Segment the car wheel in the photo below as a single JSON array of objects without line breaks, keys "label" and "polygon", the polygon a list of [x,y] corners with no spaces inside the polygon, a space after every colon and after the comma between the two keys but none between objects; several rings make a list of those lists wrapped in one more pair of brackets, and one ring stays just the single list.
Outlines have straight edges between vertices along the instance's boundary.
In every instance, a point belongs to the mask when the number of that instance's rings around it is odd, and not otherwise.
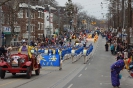
[{"label": "car wheel", "polygon": [[27,67],[27,71],[26,76],[27,74],[27,79],[30,79],[32,74],[31,68],[29,67]]},{"label": "car wheel", "polygon": [[7,71],[3,71],[1,66],[0,68],[0,75],[1,79],[4,79],[5,77],[5,72]]},{"label": "car wheel", "polygon": [[17,73],[12,73],[13,76],[17,75],[15,74]]},{"label": "car wheel", "polygon": [[39,69],[35,70],[35,74],[38,75],[40,74],[40,67]]}]

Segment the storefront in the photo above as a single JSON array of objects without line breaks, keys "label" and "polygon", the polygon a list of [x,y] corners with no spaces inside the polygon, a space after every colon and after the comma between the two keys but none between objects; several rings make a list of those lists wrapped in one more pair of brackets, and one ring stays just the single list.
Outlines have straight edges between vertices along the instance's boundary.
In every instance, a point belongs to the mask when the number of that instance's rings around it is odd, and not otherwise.
[{"label": "storefront", "polygon": [[3,29],[2,33],[3,33],[4,36],[2,38],[2,44],[5,45],[9,45],[11,41],[11,28],[9,27],[4,26]]}]

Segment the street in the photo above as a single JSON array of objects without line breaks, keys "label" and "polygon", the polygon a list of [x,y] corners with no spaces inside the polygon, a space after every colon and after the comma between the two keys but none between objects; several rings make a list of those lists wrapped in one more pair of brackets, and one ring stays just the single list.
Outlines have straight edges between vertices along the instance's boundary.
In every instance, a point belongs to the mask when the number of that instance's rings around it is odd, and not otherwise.
[{"label": "street", "polygon": [[[113,62],[115,62],[115,56],[112,56],[110,52],[105,52],[104,45],[106,40],[101,38],[103,37],[99,37],[97,43],[93,44],[94,46],[93,55],[90,59],[87,64],[83,64],[83,58],[80,59],[76,62],[74,63],[73,64],[71,59],[65,60],[63,63],[63,70],[59,71],[57,67],[43,67],[41,70],[41,74],[38,76],[32,75],[31,79],[26,79],[25,74],[17,74],[16,76],[12,76],[12,75],[7,73],[5,79],[0,79],[0,88],[112,88],[111,82],[110,79],[110,67]],[[132,85],[133,79],[129,78],[129,73],[125,70],[124,69],[121,73],[123,77],[122,76],[121,83],[121,88],[132,88],[133,84]],[[90,40],[89,43],[94,42]]]},{"label": "street", "polygon": [[132,0],[72,0],[0,0],[0,88],[120,88],[133,88],[133,16],[133,11],[132,13],[133,6]]}]

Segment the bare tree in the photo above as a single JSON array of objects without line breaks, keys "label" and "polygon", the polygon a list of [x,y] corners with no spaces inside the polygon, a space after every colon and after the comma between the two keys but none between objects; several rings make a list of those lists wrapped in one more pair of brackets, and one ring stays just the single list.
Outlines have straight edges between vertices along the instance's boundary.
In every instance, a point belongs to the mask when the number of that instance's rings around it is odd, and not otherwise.
[{"label": "bare tree", "polygon": [[1,6],[10,1],[12,0],[0,0],[0,6]]}]

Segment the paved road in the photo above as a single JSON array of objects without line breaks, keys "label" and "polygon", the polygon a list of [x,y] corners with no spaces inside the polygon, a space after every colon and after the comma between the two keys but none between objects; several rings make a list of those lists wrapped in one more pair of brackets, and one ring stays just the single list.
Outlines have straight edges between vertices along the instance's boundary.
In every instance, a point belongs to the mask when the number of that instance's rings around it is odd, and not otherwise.
[{"label": "paved road", "polygon": [[[80,59],[76,62],[72,64],[72,60],[70,59],[66,60],[63,64],[63,70],[61,71],[58,70],[58,68],[52,67],[43,68],[42,67],[40,76],[37,76],[33,75],[31,79],[26,79],[25,76],[26,75],[20,74],[14,77],[9,74],[7,74],[5,79],[4,80],[0,79],[0,88],[112,88],[111,84],[110,83],[110,65],[116,60],[112,59],[115,57],[111,55],[110,52],[105,52],[104,49],[105,40],[100,37],[97,43],[94,44],[95,49],[94,49],[93,53],[95,51],[93,58],[92,57],[88,63],[89,64],[83,64],[83,58]],[[122,74],[123,74],[122,85],[123,88],[131,88],[133,80],[128,78],[129,75],[128,75],[127,71],[123,71]],[[94,42],[91,40],[89,40],[89,43]],[[97,47],[95,46],[100,45]]]},{"label": "paved road", "polygon": [[[7,73],[5,79],[0,79],[0,88],[62,88],[77,75],[86,65],[87,64],[83,64],[84,62],[83,58],[80,59],[76,62],[72,64],[72,60],[70,59],[64,61],[63,64],[63,70],[61,71],[57,70],[60,68],[52,67],[45,67],[41,69],[41,74],[38,76],[33,75],[31,78],[32,79],[26,79],[25,74],[18,74],[15,76],[10,75],[12,74]],[[93,43],[93,39],[91,40],[89,40],[89,43]],[[94,45],[96,45],[95,43]]]},{"label": "paved road", "polygon": [[[73,79],[64,87],[62,88],[112,88],[110,77],[110,67],[113,62],[115,62],[115,56],[112,56],[110,52],[105,52],[104,48],[105,40],[101,38],[100,37],[99,42],[97,48],[93,57],[90,61],[81,72],[76,75],[74,79]],[[124,70],[120,73],[124,76],[123,77],[121,80],[121,88],[133,88],[133,79],[132,79],[128,77],[129,75],[127,71],[125,70]]]}]

